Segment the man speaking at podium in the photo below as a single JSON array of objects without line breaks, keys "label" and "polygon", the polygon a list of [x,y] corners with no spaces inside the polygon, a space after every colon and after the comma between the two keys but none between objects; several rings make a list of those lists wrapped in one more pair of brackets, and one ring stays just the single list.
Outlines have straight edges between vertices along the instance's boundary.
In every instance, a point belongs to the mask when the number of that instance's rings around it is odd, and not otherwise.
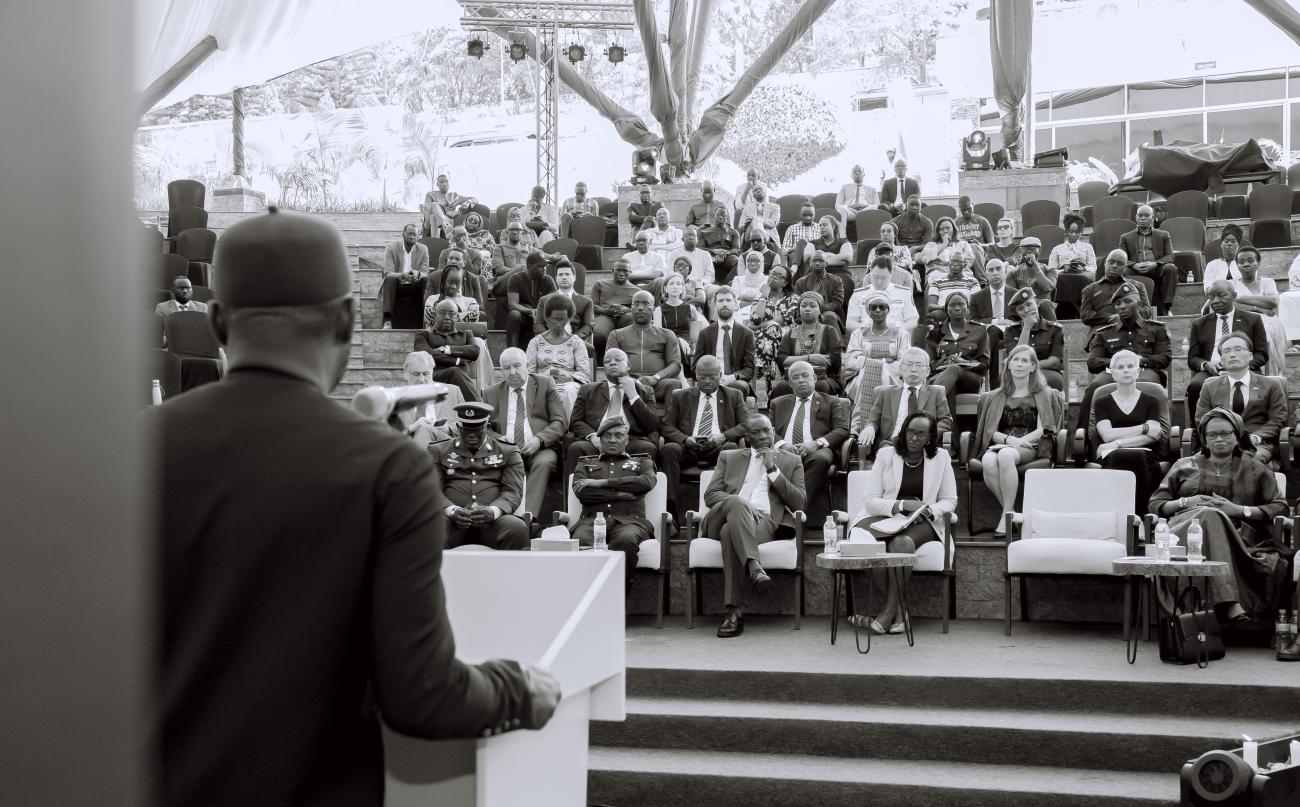
[{"label": "man speaking at podium", "polygon": [[547,672],[500,659],[473,666],[457,661],[439,573],[444,537],[433,528],[447,502],[436,485],[429,453],[380,421],[368,420],[325,396],[343,376],[355,317],[346,253],[339,231],[323,220],[273,210],[236,224],[222,235],[215,256],[221,270],[208,316],[232,366],[225,378],[152,409],[148,426],[160,452],[155,589],[159,626],[152,739],[155,751],[154,801],[164,805],[308,805],[312,807],[379,807],[385,792],[380,720],[397,732],[425,738],[457,738],[546,725],[558,702],[558,685]]}]

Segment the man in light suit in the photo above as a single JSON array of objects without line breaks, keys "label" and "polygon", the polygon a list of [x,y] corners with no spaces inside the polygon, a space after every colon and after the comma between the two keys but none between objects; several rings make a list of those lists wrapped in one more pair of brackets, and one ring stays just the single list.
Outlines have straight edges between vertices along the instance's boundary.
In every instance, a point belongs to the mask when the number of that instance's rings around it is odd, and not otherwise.
[{"label": "man in light suit", "polygon": [[719,455],[717,466],[703,498],[709,509],[701,525],[701,535],[717,538],[721,542],[724,584],[724,604],[728,612],[717,633],[719,638],[737,637],[743,632],[742,589],[746,575],[753,587],[760,592],[772,585],[759,560],[758,545],[773,540],[778,527],[796,528],[795,512],[803,509],[806,497],[803,467],[797,456],[774,449],[775,433],[770,419],[760,415],[749,419],[747,435],[750,448],[725,451]]},{"label": "man in light suit", "polygon": [[761,221],[761,226],[765,237],[775,251],[781,252],[777,226],[780,221],[780,209],[778,205],[767,200],[765,186],[757,183],[752,192],[754,200],[745,205],[741,212],[738,229],[747,241],[750,237],[750,228],[754,225],[754,232],[758,231],[757,223]]},{"label": "man in light suit", "polygon": [[499,365],[505,379],[484,391],[484,401],[493,408],[489,427],[499,436],[519,449],[526,467],[525,510],[536,515],[541,515],[545,495],[551,474],[558,461],[557,449],[568,427],[568,418],[563,400],[550,376],[528,374],[525,352],[517,348],[507,348],[501,353]]},{"label": "man in light suit", "polygon": [[893,442],[903,421],[912,411],[921,410],[936,418],[939,433],[952,431],[952,419],[943,386],[926,384],[930,369],[929,357],[925,350],[912,346],[903,352],[899,361],[902,385],[877,386],[869,411],[863,412],[860,407],[853,407],[850,425],[851,432],[857,436],[860,463],[866,468],[868,459],[888,448],[893,451]]},{"label": "man in light suit", "polygon": [[[384,275],[379,292],[384,328],[393,328],[393,314],[398,298],[414,298],[418,312],[427,294],[429,255],[426,245],[418,242],[418,230],[415,224],[408,224],[403,230],[402,237],[389,243],[385,248]],[[409,327],[420,327],[418,322]]]},{"label": "man in light suit", "polygon": [[[422,405],[399,410],[390,417],[390,425],[400,425],[404,433],[412,437],[419,446],[426,448],[432,443],[448,439],[453,435],[459,420],[454,408],[465,401],[458,386],[446,385],[447,393],[440,399],[426,402]],[[403,368],[406,385],[433,384],[434,362],[430,354],[422,351],[413,351],[406,356]]]},{"label": "man in light suit", "polygon": [[776,448],[801,458],[808,491],[814,492],[807,501],[808,523],[814,525],[822,524],[830,508],[826,481],[839,448],[849,436],[849,418],[846,408],[849,401],[815,390],[816,379],[812,365],[802,360],[790,365],[787,379],[795,392],[773,399],[770,403],[772,422],[776,430]]},{"label": "man in light suit", "polygon": [[1200,418],[1216,407],[1222,407],[1240,416],[1254,446],[1255,458],[1266,464],[1273,458],[1281,430],[1285,424],[1287,405],[1286,391],[1278,381],[1251,371],[1250,366],[1254,347],[1250,335],[1237,331],[1220,340],[1218,348],[1224,372],[1206,381],[1201,389],[1194,422],[1199,423]]},{"label": "man in light suit", "polygon": [[1231,281],[1220,280],[1211,283],[1207,295],[1210,311],[1193,321],[1190,331],[1187,362],[1193,374],[1188,384],[1185,397],[1189,417],[1198,411],[1197,401],[1203,386],[1209,378],[1221,375],[1223,364],[1218,348],[1219,341],[1232,332],[1244,332],[1255,346],[1248,369],[1259,372],[1267,363],[1269,358],[1267,335],[1263,321],[1259,315],[1235,308],[1237,293]]},{"label": "man in light suit", "polygon": [[660,451],[659,465],[668,479],[667,499],[670,511],[677,512],[678,496],[678,475],[684,462],[691,467],[708,466],[715,462],[720,452],[735,448],[747,429],[747,412],[744,396],[737,390],[721,385],[722,367],[717,357],[706,354],[700,358],[695,367],[696,386],[673,392],[670,396],[661,429],[665,442]]},{"label": "man in light suit", "polygon": [[155,313],[159,316],[164,318],[179,311],[194,311],[207,313],[207,303],[192,300],[193,288],[191,281],[185,276],[179,276],[173,280],[172,289],[173,299],[158,303],[155,308]]},{"label": "man in light suit", "polygon": [[905,159],[899,158],[893,163],[895,176],[885,180],[881,191],[879,208],[897,215],[903,212],[908,198],[914,195],[920,196],[919,182],[915,179],[907,177],[907,169],[908,165]]},{"label": "man in light suit", "polygon": [[698,335],[694,353],[697,373],[700,359],[706,356],[711,356],[717,359],[722,370],[721,383],[746,395],[750,393],[750,384],[756,372],[756,351],[754,333],[746,327],[734,321],[734,314],[737,307],[734,291],[728,287],[720,287],[714,297],[714,308],[717,315],[717,321],[710,323]]},{"label": "man in light suit", "polygon": [[839,190],[836,200],[836,209],[841,217],[841,233],[845,232],[849,222],[855,220],[857,213],[865,209],[875,208],[878,203],[878,193],[875,187],[865,185],[864,180],[864,169],[860,164],[852,167],[852,182],[844,184]]},{"label": "man in light suit", "polygon": [[574,403],[569,422],[570,439],[565,452],[565,476],[572,474],[579,457],[599,454],[601,446],[596,431],[603,421],[612,417],[621,416],[629,426],[629,441],[626,450],[631,454],[645,454],[653,460],[657,459],[660,418],[641,396],[641,392],[635,381],[628,373],[628,355],[619,348],[609,348],[604,355],[605,380],[592,382],[581,387]]}]

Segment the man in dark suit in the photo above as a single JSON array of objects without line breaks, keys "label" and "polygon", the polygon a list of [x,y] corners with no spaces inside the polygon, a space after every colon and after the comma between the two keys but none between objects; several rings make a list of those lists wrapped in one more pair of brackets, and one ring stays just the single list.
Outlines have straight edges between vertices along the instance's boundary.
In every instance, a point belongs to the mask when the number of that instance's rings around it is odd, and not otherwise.
[{"label": "man in dark suit", "polygon": [[1215,407],[1221,407],[1240,415],[1254,449],[1256,460],[1268,464],[1276,452],[1280,433],[1285,424],[1287,408],[1287,393],[1277,380],[1251,371],[1254,341],[1249,335],[1236,330],[1220,340],[1218,348],[1222,363],[1222,372],[1206,381],[1200,392],[1194,423]]},{"label": "man in dark suit", "polygon": [[523,460],[516,447],[489,433],[487,426],[493,408],[480,402],[467,402],[456,407],[459,424],[458,434],[449,440],[431,444],[429,450],[435,465],[434,483],[445,493],[448,503],[440,517],[440,534],[445,534],[448,548],[474,544],[496,549],[519,550],[528,548],[529,535],[524,521],[515,514],[523,498],[525,475]]},{"label": "man in dark suit", "polygon": [[440,574],[442,540],[437,518],[446,504],[427,451],[384,424],[368,420],[327,397],[345,370],[355,321],[351,272],[341,235],[328,221],[272,211],[227,228],[217,245],[215,263],[221,267],[221,297],[209,311],[215,333],[230,355],[231,370],[224,378],[149,409],[147,427],[159,459],[155,553],[156,639],[151,737],[157,804],[293,804],[305,807],[379,807],[384,801],[384,764],[380,725],[425,738],[473,737],[510,728],[542,728],[558,700],[558,688],[548,674],[504,660],[469,666],[457,660]]},{"label": "man in dark suit", "polygon": [[[908,164],[905,159],[899,158],[894,163],[895,176],[889,178],[884,181],[881,192],[879,209],[887,211],[897,215],[903,211],[908,197],[915,195],[919,196],[921,192],[918,180],[906,176]],[[902,187],[900,193],[900,183]]]},{"label": "man in dark suit", "polygon": [[802,465],[797,456],[774,449],[775,432],[768,417],[759,415],[749,418],[747,436],[750,448],[725,451],[719,455],[717,466],[703,497],[709,509],[701,525],[701,535],[716,538],[721,542],[724,584],[724,604],[728,612],[716,635],[721,638],[737,637],[743,632],[742,591],[746,576],[754,589],[761,592],[772,584],[759,559],[759,545],[771,541],[780,527],[797,528],[794,513],[804,508],[807,489]]},{"label": "man in dark suit", "polygon": [[596,381],[582,386],[574,403],[570,418],[569,433],[571,437],[565,450],[565,475],[572,474],[578,460],[581,456],[599,454],[600,446],[596,431],[603,420],[620,415],[629,426],[628,453],[646,455],[656,460],[660,423],[659,417],[641,396],[640,390],[628,372],[628,357],[621,349],[611,348],[604,353],[605,381]]},{"label": "man in dark suit", "polygon": [[839,448],[849,436],[849,418],[846,409],[848,401],[815,390],[816,379],[812,365],[799,360],[790,366],[787,379],[795,392],[773,399],[770,403],[772,422],[776,430],[776,448],[801,457],[808,490],[811,494],[807,503],[808,524],[821,525],[830,509],[826,480]]},{"label": "man in dark suit", "polygon": [[583,506],[581,515],[571,529],[571,535],[579,540],[581,546],[591,547],[594,542],[594,524],[597,513],[603,513],[606,521],[606,541],[609,550],[625,552],[625,585],[630,586],[635,574],[640,544],[654,536],[653,525],[646,518],[645,496],[654,488],[657,480],[655,463],[644,455],[633,456],[627,453],[628,426],[621,416],[603,421],[596,433],[600,443],[600,455],[584,457],[577,465],[572,482],[575,496]]},{"label": "man in dark suit", "polygon": [[570,322],[570,331],[590,345],[594,328],[594,311],[591,298],[576,291],[574,285],[576,275],[572,266],[566,258],[556,264],[555,275],[557,291],[545,295],[538,305],[534,320],[534,333],[540,333],[546,330],[545,313],[546,300],[555,295],[562,295],[568,297],[574,306],[574,312]]},{"label": "man in dark suit", "polygon": [[469,331],[457,331],[455,324],[459,316],[459,310],[452,300],[441,300],[436,303],[434,311],[434,326],[416,333],[413,350],[426,352],[433,357],[435,366],[433,381],[452,384],[459,388],[466,401],[479,401],[479,395],[470,365],[479,358],[480,348]]},{"label": "man in dark suit", "polygon": [[180,311],[197,311],[203,313],[207,313],[207,306],[204,302],[192,300],[193,288],[191,281],[185,276],[180,276],[174,279],[172,287],[172,299],[158,303],[155,308],[155,313],[159,316],[164,318]]},{"label": "man in dark suit", "polygon": [[887,447],[891,448],[903,421],[912,411],[923,410],[936,419],[939,432],[952,432],[952,420],[943,386],[926,384],[930,368],[929,354],[921,348],[911,346],[900,355],[901,385],[878,386],[869,410],[864,413],[854,406],[849,428],[857,437],[860,463],[866,468],[867,460]]},{"label": "man in dark suit", "polygon": [[490,424],[492,430],[517,448],[522,456],[526,470],[525,509],[536,516],[542,514],[543,501],[552,472],[558,461],[558,448],[568,427],[568,417],[563,399],[550,376],[529,374],[526,368],[526,354],[517,348],[508,348],[501,353],[499,368],[504,376],[503,380],[484,391],[484,401],[493,408]]},{"label": "man in dark suit", "polygon": [[712,356],[718,359],[722,371],[721,384],[737,390],[747,396],[756,371],[756,356],[755,339],[752,331],[733,320],[737,304],[734,291],[724,286],[715,291],[714,304],[717,320],[706,326],[698,335],[694,353],[696,366],[703,356]]},{"label": "man in dark suit", "polygon": [[418,227],[409,223],[403,230],[402,237],[387,244],[385,248],[384,273],[379,293],[384,328],[393,328],[393,313],[399,298],[414,298],[417,312],[427,296],[427,288],[429,268],[429,257],[427,247],[418,241]]},{"label": "man in dark suit", "polygon": [[1126,276],[1141,275],[1150,279],[1156,284],[1152,302],[1160,316],[1168,316],[1175,295],[1178,279],[1171,236],[1166,230],[1153,229],[1154,213],[1150,205],[1142,205],[1136,212],[1137,228],[1121,236],[1120,246],[1128,257]]},{"label": "man in dark suit", "polygon": [[1189,417],[1199,410],[1197,402],[1203,386],[1207,380],[1222,373],[1223,365],[1218,343],[1231,333],[1242,332],[1249,337],[1254,347],[1248,369],[1258,371],[1266,365],[1269,357],[1267,335],[1263,322],[1259,315],[1235,308],[1237,294],[1232,283],[1226,280],[1212,282],[1207,295],[1211,311],[1193,321],[1190,332],[1187,363],[1193,374],[1188,384],[1185,398]]},{"label": "man in dark suit", "polygon": [[661,429],[665,442],[659,453],[659,465],[668,479],[667,499],[670,511],[677,512],[680,468],[685,463],[692,467],[700,466],[709,467],[715,462],[720,451],[735,448],[746,430],[747,413],[744,397],[739,391],[720,385],[721,365],[716,357],[706,354],[700,358],[695,367],[696,386],[672,392]]},{"label": "man in dark suit", "polygon": [[987,325],[990,354],[989,385],[991,389],[998,387],[1000,363],[998,354],[1004,331],[1012,324],[1013,316],[1010,300],[1014,290],[1006,288],[1005,281],[1007,265],[999,259],[990,257],[984,269],[988,285],[971,295],[968,319]]}]

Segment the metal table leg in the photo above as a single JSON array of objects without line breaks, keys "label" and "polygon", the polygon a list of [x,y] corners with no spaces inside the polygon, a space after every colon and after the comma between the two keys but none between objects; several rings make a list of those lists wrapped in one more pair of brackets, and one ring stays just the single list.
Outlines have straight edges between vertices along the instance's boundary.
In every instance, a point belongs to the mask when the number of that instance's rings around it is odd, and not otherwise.
[{"label": "metal table leg", "polygon": [[830,619],[830,642],[832,646],[836,643],[839,612],[839,595],[841,584],[841,576],[842,572],[837,570],[831,570],[832,582],[831,606]]},{"label": "metal table leg", "polygon": [[[1146,606],[1146,594],[1145,577],[1138,575],[1130,575],[1127,580],[1129,592],[1126,597],[1125,620],[1124,632],[1125,636],[1127,661],[1131,664],[1135,663],[1139,640],[1140,642],[1138,616],[1143,613]],[[1132,608],[1135,603],[1137,608]]]},{"label": "metal table leg", "polygon": [[[855,635],[855,643],[859,653],[864,655],[870,653],[872,634],[870,628],[862,629],[857,623],[861,620],[853,620]],[[868,569],[867,579],[868,585],[867,593],[868,609],[869,611],[872,599],[873,587],[873,576]],[[861,643],[861,635],[865,631],[867,638],[866,647],[864,650]]]},{"label": "metal table leg", "polygon": [[914,646],[914,637],[913,630],[910,620],[910,608],[908,596],[908,578],[903,567],[892,567],[892,572],[894,576],[894,582],[900,593],[900,603],[902,608],[905,632],[909,647]]}]

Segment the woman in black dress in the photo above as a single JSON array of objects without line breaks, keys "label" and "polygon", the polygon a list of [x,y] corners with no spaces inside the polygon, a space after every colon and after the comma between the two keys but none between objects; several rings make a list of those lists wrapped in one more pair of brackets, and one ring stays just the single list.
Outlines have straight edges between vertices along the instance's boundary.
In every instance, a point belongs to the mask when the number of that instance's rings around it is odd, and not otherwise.
[{"label": "woman in black dress", "polygon": [[1161,419],[1159,402],[1156,397],[1137,388],[1139,357],[1131,351],[1121,350],[1111,357],[1109,369],[1117,387],[1107,395],[1094,397],[1092,416],[1088,436],[1091,457],[1105,468],[1130,471],[1136,477],[1134,513],[1145,516],[1151,496],[1161,482],[1160,461],[1167,450],[1169,425]]}]

